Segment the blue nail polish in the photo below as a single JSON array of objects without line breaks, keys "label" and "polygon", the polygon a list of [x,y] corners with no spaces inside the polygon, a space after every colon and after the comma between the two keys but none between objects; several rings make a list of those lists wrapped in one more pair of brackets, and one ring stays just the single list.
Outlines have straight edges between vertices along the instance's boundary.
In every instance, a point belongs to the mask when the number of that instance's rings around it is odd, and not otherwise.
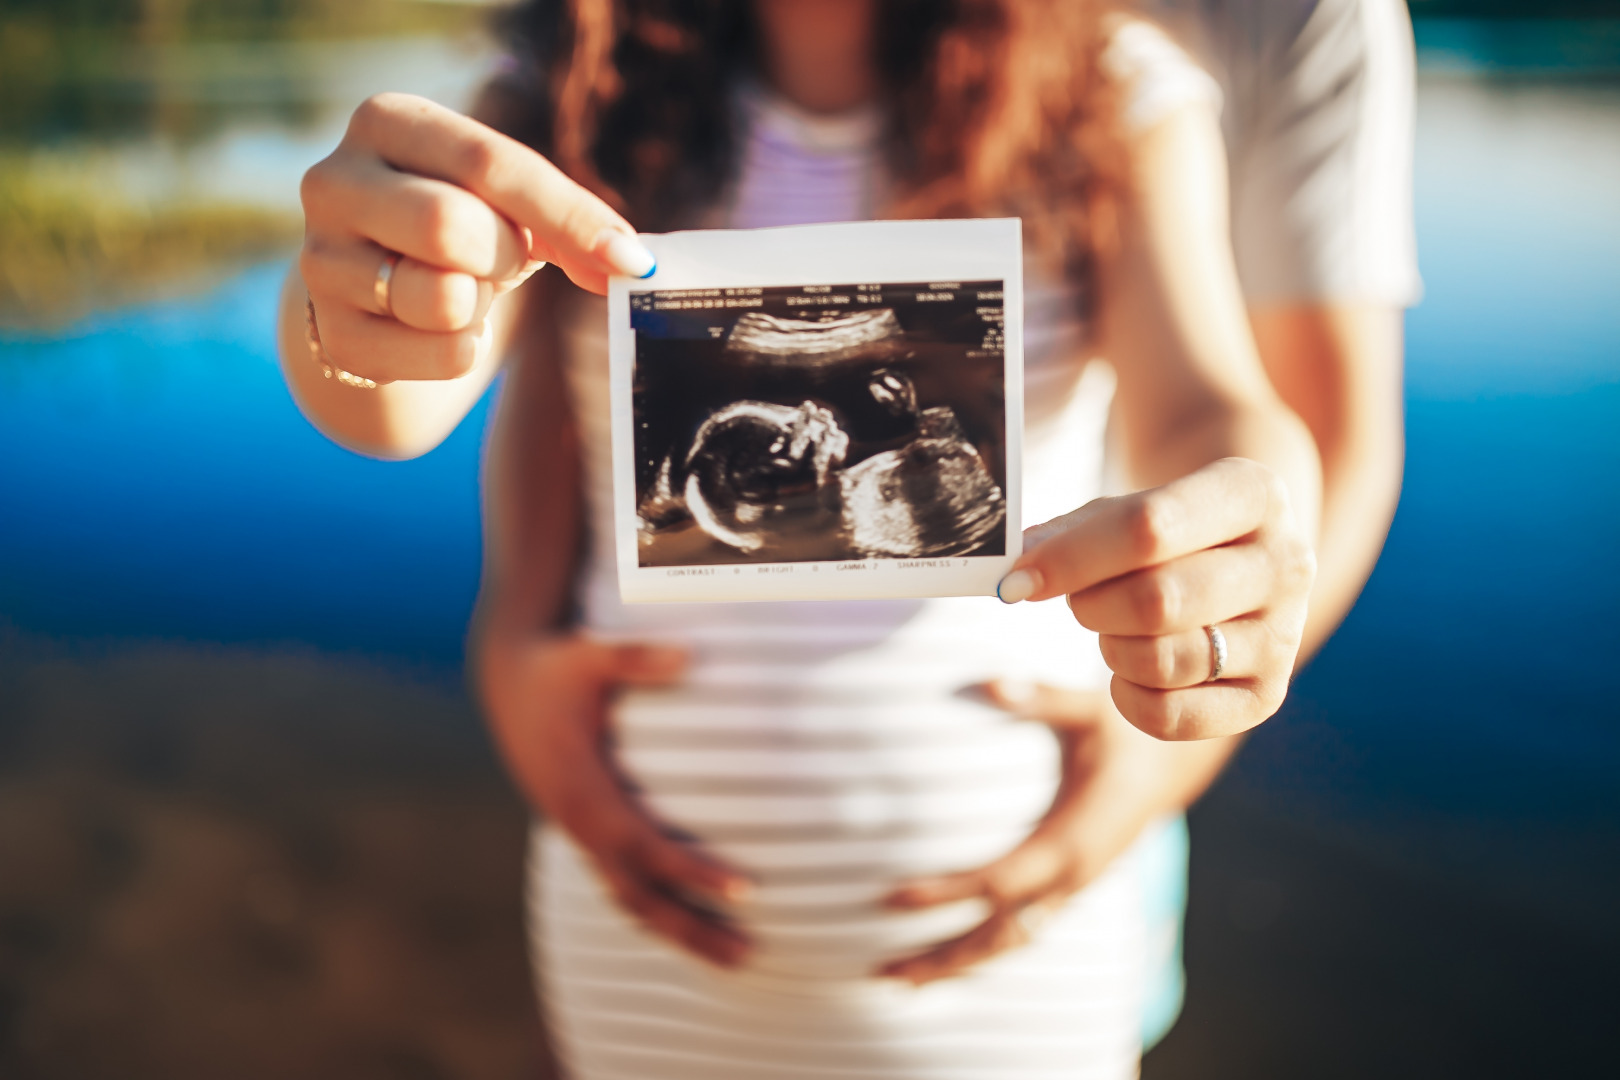
[{"label": "blue nail polish", "polygon": [[657,271],[658,267],[656,261],[655,261],[652,267],[644,274],[640,275],[640,279],[644,280],[653,276]]}]

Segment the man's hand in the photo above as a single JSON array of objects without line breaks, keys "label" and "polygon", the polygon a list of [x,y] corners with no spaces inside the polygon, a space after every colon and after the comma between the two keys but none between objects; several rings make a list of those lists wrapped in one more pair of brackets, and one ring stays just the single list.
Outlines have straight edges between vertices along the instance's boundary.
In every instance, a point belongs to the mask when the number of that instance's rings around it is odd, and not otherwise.
[{"label": "man's hand", "polygon": [[[1112,700],[1131,724],[1157,738],[1174,741],[1214,738],[1246,731],[1273,715],[1284,699],[1300,645],[1316,563],[1310,537],[1292,507],[1288,488],[1276,473],[1252,460],[1225,457],[1165,485],[1123,496],[1097,499],[1066,515],[1026,531],[1026,550],[1002,582],[998,594],[1007,603],[1065,595],[1076,620],[1098,633],[1102,656],[1114,673]],[[1212,682],[1211,642],[1206,627],[1219,626],[1231,649],[1220,680]]]},{"label": "man's hand", "polygon": [[1143,828],[1158,817],[1183,809],[1208,786],[1237,745],[1236,739],[1183,743],[1161,742],[1139,731],[1118,714],[1107,694],[993,683],[984,688],[994,702],[1009,711],[1056,727],[1063,746],[1064,777],[1050,810],[1024,842],[996,862],[977,870],[910,882],[893,891],[885,902],[893,908],[914,909],[981,897],[992,909],[983,923],[963,934],[916,955],[886,964],[878,974],[920,984],[959,973],[1002,952],[1028,943],[1040,922],[1096,878],[1137,840]]},{"label": "man's hand", "polygon": [[607,706],[619,686],[663,686],[679,678],[687,660],[680,650],[654,646],[603,643],[580,634],[559,634],[488,644],[482,653],[481,672],[486,709],[508,768],[531,803],[567,832],[591,858],[620,905],[654,933],[715,964],[730,968],[744,960],[750,942],[714,910],[746,895],[751,885],[745,877],[665,834],[628,793],[608,754]]}]

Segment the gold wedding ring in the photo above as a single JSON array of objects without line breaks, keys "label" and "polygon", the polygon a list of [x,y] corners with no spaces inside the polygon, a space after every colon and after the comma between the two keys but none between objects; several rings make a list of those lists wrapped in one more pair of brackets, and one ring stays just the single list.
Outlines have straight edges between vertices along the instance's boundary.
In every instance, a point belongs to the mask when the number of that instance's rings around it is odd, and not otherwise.
[{"label": "gold wedding ring", "polygon": [[391,300],[391,286],[395,270],[401,258],[400,253],[388,252],[379,266],[374,282],[374,299],[381,314],[394,318]]}]

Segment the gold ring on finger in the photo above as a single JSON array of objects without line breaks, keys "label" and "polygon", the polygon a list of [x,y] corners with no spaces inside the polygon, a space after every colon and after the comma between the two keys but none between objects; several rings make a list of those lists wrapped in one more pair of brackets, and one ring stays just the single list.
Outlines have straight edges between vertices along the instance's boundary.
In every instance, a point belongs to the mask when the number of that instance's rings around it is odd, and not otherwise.
[{"label": "gold ring on finger", "polygon": [[1214,682],[1221,679],[1228,660],[1228,647],[1226,638],[1220,627],[1213,625],[1209,625],[1204,628],[1209,639],[1211,654],[1211,670],[1206,682]]},{"label": "gold ring on finger", "polygon": [[374,281],[374,299],[381,314],[394,318],[391,300],[391,287],[395,270],[401,258],[400,253],[388,252],[379,266]]}]

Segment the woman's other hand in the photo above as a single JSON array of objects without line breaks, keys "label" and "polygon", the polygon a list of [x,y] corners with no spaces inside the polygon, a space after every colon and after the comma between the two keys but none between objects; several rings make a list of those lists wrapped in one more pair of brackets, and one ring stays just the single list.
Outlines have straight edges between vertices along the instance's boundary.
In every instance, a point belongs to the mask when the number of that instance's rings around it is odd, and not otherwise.
[{"label": "woman's other hand", "polygon": [[590,856],[619,904],[652,932],[713,963],[730,968],[743,961],[749,941],[713,911],[747,894],[749,880],[665,834],[627,792],[608,754],[607,707],[619,687],[667,685],[679,677],[687,660],[680,650],[657,646],[604,643],[574,632],[486,646],[480,656],[484,704],[504,758],[527,800],[567,833]]},{"label": "woman's other hand", "polygon": [[[1291,505],[1286,484],[1268,468],[1247,459],[1226,457],[1163,486],[1120,497],[1102,498],[1026,532],[1027,549],[1002,582],[998,593],[1005,602],[1038,601],[1065,594],[1077,621],[1100,634],[1101,653],[1113,672],[1112,697],[1122,715],[1143,732],[1163,740],[1197,740],[1241,733],[1270,717],[1282,704],[1300,645],[1315,568],[1313,548]],[[1211,682],[1214,654],[1208,626],[1218,627],[1228,646],[1220,679]]]},{"label": "woman's other hand", "polygon": [[[492,345],[487,319],[495,299],[519,285],[546,262],[555,262],[579,286],[601,294],[610,275],[646,276],[654,269],[654,259],[621,216],[534,151],[474,120],[419,97],[388,92],[369,99],[355,111],[340,147],[306,173],[301,190],[307,229],[298,267],[315,309],[321,340],[332,364],[375,381],[455,379],[469,372]],[[387,289],[387,309],[379,303],[378,272],[390,255],[400,256]]]},{"label": "woman's other hand", "polygon": [[976,897],[990,908],[985,920],[964,934],[885,966],[879,973],[919,984],[955,975],[1004,951],[1029,943],[1043,921],[1104,872],[1156,820],[1184,809],[1208,787],[1236,747],[1237,739],[1175,744],[1156,740],[1133,728],[1112,706],[1106,693],[994,682],[984,688],[993,703],[1014,714],[1047,723],[1057,730],[1063,750],[1063,778],[1052,806],[1026,840],[1009,853],[981,869],[906,882],[885,901],[891,908],[920,909]]}]

